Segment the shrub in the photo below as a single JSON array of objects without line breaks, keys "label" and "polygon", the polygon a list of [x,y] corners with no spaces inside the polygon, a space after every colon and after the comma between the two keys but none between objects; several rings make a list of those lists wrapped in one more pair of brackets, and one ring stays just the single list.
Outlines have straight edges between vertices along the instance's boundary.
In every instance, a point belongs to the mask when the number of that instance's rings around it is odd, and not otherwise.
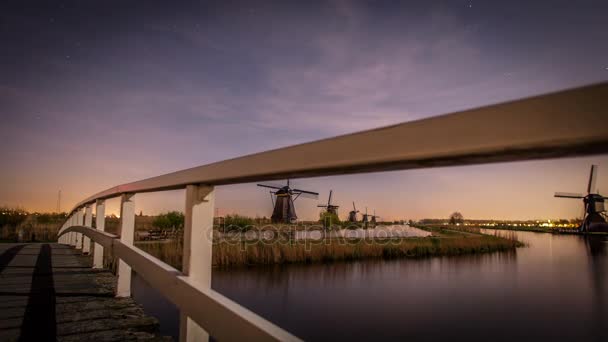
[{"label": "shrub", "polygon": [[340,225],[340,220],[338,216],[334,213],[324,211],[320,213],[319,223],[320,222],[322,223],[324,227],[328,228],[333,226],[334,225]]},{"label": "shrub", "polygon": [[184,214],[176,211],[172,211],[167,213],[161,214],[156,217],[152,223],[153,226],[160,229],[183,229],[184,225]]}]

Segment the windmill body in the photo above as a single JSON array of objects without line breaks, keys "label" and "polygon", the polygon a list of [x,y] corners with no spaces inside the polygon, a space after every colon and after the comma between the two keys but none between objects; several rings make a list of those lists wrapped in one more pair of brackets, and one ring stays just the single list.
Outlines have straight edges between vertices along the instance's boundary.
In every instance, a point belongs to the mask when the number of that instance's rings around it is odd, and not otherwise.
[{"label": "windmill body", "polygon": [[275,194],[275,198],[273,212],[270,220],[274,223],[289,223],[293,222],[297,220],[297,216],[293,199],[291,193],[286,189],[279,189]]},{"label": "windmill body", "polygon": [[289,180],[287,180],[287,185],[258,184],[258,186],[272,189],[274,190],[270,190],[271,199],[273,204],[273,212],[271,218],[272,223],[292,223],[297,220],[297,216],[294,201],[301,196],[308,198],[317,198],[319,193],[298,189],[292,189],[290,186]]},{"label": "windmill body", "polygon": [[354,223],[358,222],[357,221],[357,213],[359,213],[355,206],[355,202],[353,202],[353,210],[349,212],[348,221]]},{"label": "windmill body", "polygon": [[605,208],[604,203],[607,198],[598,194],[595,187],[597,174],[597,165],[592,165],[587,190],[587,195],[572,193],[556,192],[554,197],[582,199],[584,206],[584,214],[583,221],[579,229],[582,232],[595,232],[599,231],[604,232],[608,232],[608,225],[605,218]]}]

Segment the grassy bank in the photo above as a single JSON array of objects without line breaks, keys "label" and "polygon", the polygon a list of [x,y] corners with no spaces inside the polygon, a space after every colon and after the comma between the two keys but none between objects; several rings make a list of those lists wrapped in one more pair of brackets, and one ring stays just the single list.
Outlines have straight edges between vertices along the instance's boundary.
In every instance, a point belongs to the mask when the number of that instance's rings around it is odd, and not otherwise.
[{"label": "grassy bank", "polygon": [[[418,238],[379,239],[374,240],[362,239],[327,239],[315,242],[309,241],[293,241],[281,243],[232,241],[218,241],[213,248],[213,265],[217,267],[227,267],[278,264],[332,262],[358,260],[372,258],[392,259],[397,258],[416,258],[434,256],[447,256],[482,253],[511,250],[524,245],[512,235],[485,235],[473,232],[465,232],[433,228],[434,237]],[[155,243],[136,243],[138,247],[147,252],[176,267],[181,269],[182,244],[178,241]]]}]

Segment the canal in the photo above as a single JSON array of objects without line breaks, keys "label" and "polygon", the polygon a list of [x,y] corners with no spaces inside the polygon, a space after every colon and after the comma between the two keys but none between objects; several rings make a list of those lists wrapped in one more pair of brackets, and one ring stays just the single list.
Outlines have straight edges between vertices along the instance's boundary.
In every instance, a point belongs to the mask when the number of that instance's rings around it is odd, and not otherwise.
[{"label": "canal", "polygon": [[[608,341],[608,236],[556,235],[517,231],[517,237],[528,245],[513,252],[421,259],[375,260],[344,263],[247,268],[214,270],[212,288],[305,340],[366,340],[377,339],[400,340],[407,338],[414,340],[465,339],[471,341],[549,340],[556,341]],[[133,280],[133,295],[148,313],[160,319],[162,333],[178,337],[179,312],[136,275]]]}]

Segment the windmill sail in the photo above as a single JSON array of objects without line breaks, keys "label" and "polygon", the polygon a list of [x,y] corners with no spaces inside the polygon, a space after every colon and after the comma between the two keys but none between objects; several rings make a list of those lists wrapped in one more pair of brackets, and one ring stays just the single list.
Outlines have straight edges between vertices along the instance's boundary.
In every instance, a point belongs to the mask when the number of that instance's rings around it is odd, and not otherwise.
[{"label": "windmill sail", "polygon": [[554,197],[569,198],[584,198],[585,196],[581,194],[576,193],[560,192],[556,192],[554,196]]},{"label": "windmill sail", "polygon": [[587,191],[588,194],[594,193],[594,192],[596,189],[596,183],[597,169],[597,165],[592,165],[591,167],[590,174]]}]

